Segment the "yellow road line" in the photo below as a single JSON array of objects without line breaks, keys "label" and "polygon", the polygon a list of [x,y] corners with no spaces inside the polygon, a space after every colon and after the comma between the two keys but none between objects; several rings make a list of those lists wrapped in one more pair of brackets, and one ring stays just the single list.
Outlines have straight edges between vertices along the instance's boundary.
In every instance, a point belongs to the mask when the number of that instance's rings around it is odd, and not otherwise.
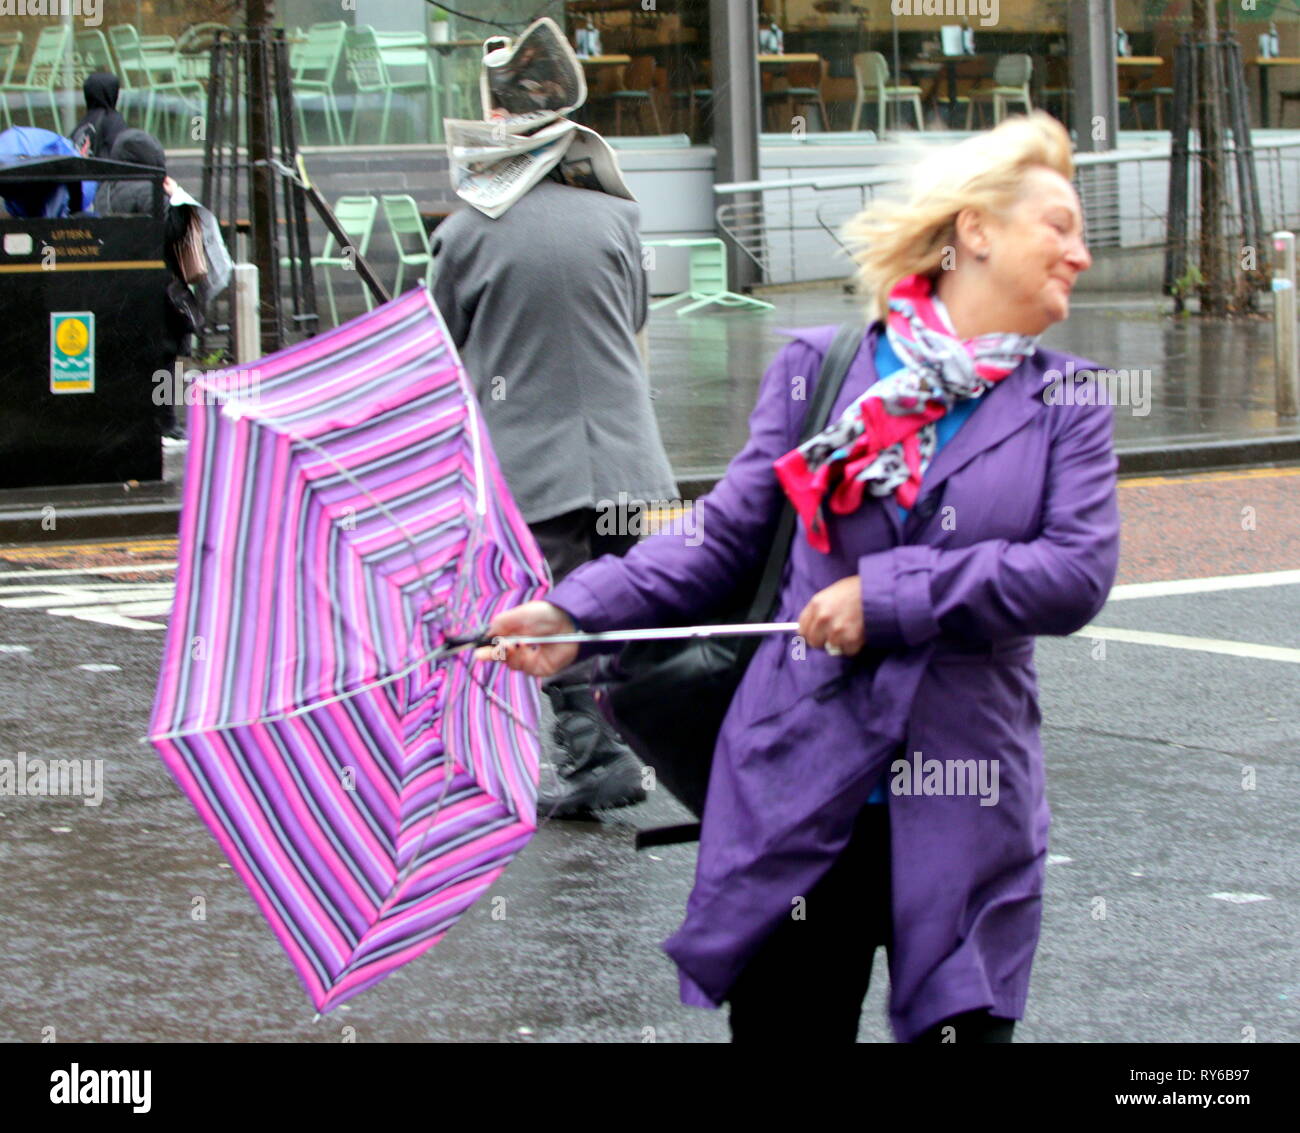
[{"label": "yellow road line", "polygon": [[[39,544],[4,549],[1,553],[5,558],[17,560],[66,555],[83,555],[90,552],[176,553],[179,539],[172,537],[152,537],[145,539],[104,543],[96,542],[51,545]],[[1164,475],[1125,477],[1118,482],[1121,489],[1239,481],[1300,476],[1300,467],[1231,470],[1174,476]],[[687,512],[685,507],[649,510],[645,517],[652,526],[679,518]]]},{"label": "yellow road line", "polygon": [[20,561],[53,557],[72,557],[107,552],[161,554],[175,553],[179,541],[175,538],[150,538],[136,541],[94,542],[66,544],[31,544],[17,547],[0,549],[0,557]]},{"label": "yellow road line", "polygon": [[1159,486],[1255,479],[1264,479],[1278,477],[1290,477],[1300,475],[1300,467],[1293,468],[1275,468],[1212,472],[1175,476],[1145,476],[1125,477],[1120,480],[1120,488]]}]

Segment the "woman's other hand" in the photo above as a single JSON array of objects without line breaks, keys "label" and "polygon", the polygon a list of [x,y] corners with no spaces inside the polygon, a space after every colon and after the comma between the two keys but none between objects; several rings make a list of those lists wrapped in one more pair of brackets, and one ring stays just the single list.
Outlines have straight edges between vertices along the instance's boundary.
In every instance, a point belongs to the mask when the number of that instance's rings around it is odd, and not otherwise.
[{"label": "woman's other hand", "polygon": [[[504,661],[510,668],[522,671],[536,677],[547,677],[558,673],[576,660],[579,646],[574,643],[560,643],[552,645],[518,644],[482,647],[475,651],[475,660]],[[498,614],[489,625],[487,633],[493,637],[520,636],[548,636],[573,633],[575,628],[569,616],[561,609],[546,601],[533,601]]]},{"label": "woman's other hand", "polygon": [[834,655],[856,655],[864,646],[866,641],[860,578],[855,575],[843,579],[820,591],[813,596],[800,614],[798,622],[800,634],[811,647],[824,649]]}]

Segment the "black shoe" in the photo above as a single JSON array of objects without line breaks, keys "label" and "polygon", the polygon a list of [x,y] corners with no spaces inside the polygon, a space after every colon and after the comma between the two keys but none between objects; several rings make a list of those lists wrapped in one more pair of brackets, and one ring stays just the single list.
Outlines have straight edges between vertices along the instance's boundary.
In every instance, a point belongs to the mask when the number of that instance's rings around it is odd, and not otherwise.
[{"label": "black shoe", "polygon": [[556,714],[555,738],[559,753],[557,772],[559,782],[554,789],[543,788],[538,794],[538,817],[565,818],[587,815],[594,811],[634,804],[645,800],[641,764],[600,713],[587,686],[549,686],[546,690],[554,705]]}]

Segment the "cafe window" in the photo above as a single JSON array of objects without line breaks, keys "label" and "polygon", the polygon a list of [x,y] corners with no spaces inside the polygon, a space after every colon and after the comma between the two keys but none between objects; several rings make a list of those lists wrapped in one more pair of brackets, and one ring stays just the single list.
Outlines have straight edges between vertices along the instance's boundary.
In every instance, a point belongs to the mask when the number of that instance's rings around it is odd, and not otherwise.
[{"label": "cafe window", "polygon": [[[1116,13],[1122,122],[1130,127],[1168,129],[1168,114],[1173,92],[1173,71],[1176,49],[1183,35],[1193,31],[1190,0],[1156,3],[1145,0],[1117,0]],[[1300,126],[1300,8],[1288,0],[1258,0],[1250,5],[1219,5],[1218,16],[1220,32],[1227,31],[1227,16],[1232,17],[1251,105],[1251,121],[1257,127]]]},{"label": "cafe window", "polygon": [[663,137],[685,144],[689,142],[706,143],[711,140],[713,116],[713,87],[709,51],[709,13],[707,0],[652,0],[648,7],[639,0],[572,0],[566,6],[566,31],[583,64],[589,94],[577,118],[605,135],[616,138]]},{"label": "cafe window", "polygon": [[[1068,98],[1066,3],[1062,0],[1005,0],[944,5],[875,3],[868,6],[848,0],[775,0],[760,18],[760,26],[779,27],[780,54],[759,52],[766,130],[777,133],[800,121],[802,128],[836,131],[961,130],[988,127],[1005,115],[1039,107],[1065,118]],[[967,15],[925,14],[937,6]]]},{"label": "cafe window", "polygon": [[121,82],[118,106],[130,124],[146,127],[174,145],[189,144],[192,118],[205,112],[208,53],[213,29],[227,25],[242,7],[240,0],[52,0],[38,6],[42,14],[26,14],[18,3],[0,22],[0,126],[32,126],[70,135],[83,114],[82,84],[94,72],[113,72]]},{"label": "cafe window", "polygon": [[[575,117],[614,139],[659,139],[652,144],[709,144],[715,112],[707,0],[452,0],[448,9],[416,0],[277,0],[276,21],[288,34],[300,143],[310,146],[441,144],[443,117],[480,118],[478,79],[482,40],[491,34],[518,34],[535,16],[548,15],[559,24],[581,59],[590,93]],[[1031,105],[1070,121],[1068,0],[976,0],[939,6],[971,13],[965,17],[924,14],[928,4],[856,0],[760,0],[756,7],[763,132],[769,134],[981,128]],[[214,30],[243,20],[244,0],[74,0],[72,17],[8,15],[0,20],[1,125],[35,125],[68,133],[82,114],[81,85],[88,72],[111,69],[123,80],[119,107],[131,124],[149,127],[169,149],[195,147],[190,124],[206,107],[208,52]],[[1116,0],[1116,44],[1122,129],[1168,129],[1176,45],[1190,26],[1190,0]],[[1277,0],[1260,0],[1250,8],[1233,8],[1256,125],[1300,126],[1300,7]]]}]

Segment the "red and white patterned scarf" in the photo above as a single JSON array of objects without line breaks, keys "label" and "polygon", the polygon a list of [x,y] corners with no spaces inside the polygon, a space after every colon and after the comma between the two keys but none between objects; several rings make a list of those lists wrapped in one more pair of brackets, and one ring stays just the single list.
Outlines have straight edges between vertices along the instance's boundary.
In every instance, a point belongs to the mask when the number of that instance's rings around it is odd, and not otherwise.
[{"label": "red and white patterned scarf", "polygon": [[860,506],[865,492],[877,498],[895,494],[898,504],[909,509],[915,504],[923,478],[935,451],[936,423],[959,400],[977,398],[1017,368],[1037,347],[1037,338],[1013,334],[989,334],[960,342],[927,277],[914,275],[901,280],[891,291],[886,331],[890,345],[904,365],[902,369],[875,384],[849,406],[837,421],[775,462],[776,475],[803,523],[811,546],[825,554],[830,548],[824,513],[826,501],[835,514],[850,514]]}]

